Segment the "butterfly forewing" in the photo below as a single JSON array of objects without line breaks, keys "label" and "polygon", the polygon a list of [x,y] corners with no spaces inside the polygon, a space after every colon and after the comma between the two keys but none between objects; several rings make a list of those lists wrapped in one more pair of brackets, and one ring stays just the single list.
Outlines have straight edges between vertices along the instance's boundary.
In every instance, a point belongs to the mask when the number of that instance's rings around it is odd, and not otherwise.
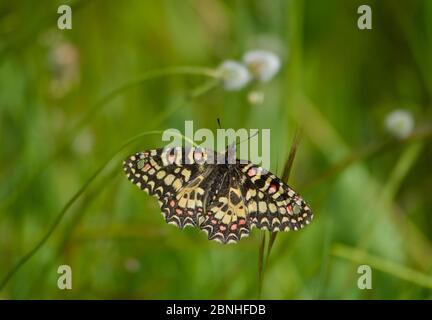
[{"label": "butterfly forewing", "polygon": [[164,149],[157,149],[137,153],[127,158],[124,162],[124,170],[129,180],[140,188],[153,196],[157,197],[162,210],[162,214],[167,222],[182,228],[188,225],[196,226],[198,216],[203,210],[202,198],[205,191],[196,186],[201,177],[200,170],[200,165],[196,163],[190,164],[182,164],[181,158],[188,154],[184,149],[181,153],[164,153]]}]

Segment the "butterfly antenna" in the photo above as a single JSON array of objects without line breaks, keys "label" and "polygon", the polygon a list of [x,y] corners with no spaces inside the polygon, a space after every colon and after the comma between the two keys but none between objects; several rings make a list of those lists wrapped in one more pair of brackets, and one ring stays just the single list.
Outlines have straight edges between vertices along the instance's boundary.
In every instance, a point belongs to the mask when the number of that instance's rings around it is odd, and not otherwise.
[{"label": "butterfly antenna", "polygon": [[235,144],[237,145],[241,144],[241,143],[249,140],[255,136],[258,135],[259,131],[256,132],[252,135],[248,137],[248,138],[238,142],[238,143]]},{"label": "butterfly antenna", "polygon": [[220,130],[221,129],[222,129],[220,120],[221,119],[217,118],[217,122]]}]

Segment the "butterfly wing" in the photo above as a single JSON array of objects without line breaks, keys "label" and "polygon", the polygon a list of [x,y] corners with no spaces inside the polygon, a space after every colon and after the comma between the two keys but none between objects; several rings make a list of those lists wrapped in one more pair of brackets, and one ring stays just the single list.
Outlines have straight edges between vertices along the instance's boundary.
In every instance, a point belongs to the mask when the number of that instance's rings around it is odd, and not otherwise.
[{"label": "butterfly wing", "polygon": [[182,229],[187,225],[198,226],[207,233],[209,239],[224,243],[234,243],[247,236],[253,227],[273,231],[281,231],[298,230],[309,224],[313,216],[311,209],[298,194],[274,175],[251,163],[227,165],[208,164],[204,161],[196,161],[196,153],[201,160],[216,156],[216,152],[207,153],[193,149],[180,148],[174,153],[161,149],[139,152],[127,158],[124,162],[124,170],[129,180],[147,193],[158,198],[162,213],[167,223],[173,224]]},{"label": "butterfly wing", "polygon": [[167,223],[173,224],[182,229],[187,225],[194,226],[198,226],[198,218],[204,210],[202,198],[205,190],[199,187],[200,182],[204,179],[204,174],[205,169],[203,165],[198,163],[191,158],[194,156],[192,149],[182,148],[177,148],[174,152],[162,148],[137,153],[127,158],[123,163],[123,167],[127,177],[130,181],[149,194],[158,198],[162,213]]},{"label": "butterfly wing", "polygon": [[310,208],[304,200],[293,190],[273,174],[262,169],[261,167],[249,163],[247,164],[239,164],[239,169],[242,176],[242,193],[246,203],[250,227],[255,227],[266,230],[273,231],[280,231],[299,230],[312,221],[313,214]]},{"label": "butterfly wing", "polygon": [[203,182],[203,186],[209,191],[205,197],[205,214],[200,217],[200,228],[207,233],[209,240],[214,240],[223,243],[234,243],[238,241],[243,237],[248,236],[250,229],[247,221],[248,215],[246,204],[243,198],[240,183],[241,183],[239,175],[233,170],[229,170],[227,166],[216,166],[209,177]]}]

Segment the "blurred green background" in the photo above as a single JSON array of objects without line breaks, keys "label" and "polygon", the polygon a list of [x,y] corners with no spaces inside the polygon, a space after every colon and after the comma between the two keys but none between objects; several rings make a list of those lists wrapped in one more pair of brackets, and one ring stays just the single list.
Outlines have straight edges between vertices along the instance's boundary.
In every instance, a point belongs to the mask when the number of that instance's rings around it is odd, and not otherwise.
[{"label": "blurred green background", "polygon": [[[170,0],[158,1],[22,1],[0,1],[0,282],[45,235],[58,218],[63,207],[109,157],[129,138],[143,131],[177,128],[183,131],[185,120],[194,120],[194,127],[216,129],[219,117],[224,128],[271,128],[271,171],[281,176],[295,130],[300,127],[303,133],[289,182],[309,203],[316,214],[312,224],[299,232],[279,233],[264,273],[262,299],[432,299],[432,181],[431,177],[432,19],[432,1],[348,1],[344,0],[312,1],[289,0],[271,1]],[[0,299],[128,299],[252,299],[258,297],[258,256],[263,231],[255,230],[238,244],[224,246],[207,240],[197,229],[180,230],[164,222],[156,201],[130,184],[122,174],[121,162],[129,153],[162,146],[160,136],[152,135],[139,140],[119,153],[74,202],[48,239],[0,290]],[[266,84],[253,84],[235,93],[214,86],[196,95],[190,95],[212,81],[208,76],[170,69],[162,76],[141,80],[147,71],[174,67],[215,68],[226,59],[240,60],[245,51],[258,48],[271,50],[282,58],[282,68],[276,77]],[[407,109],[415,119],[415,131],[407,139],[397,140],[387,133],[383,123],[387,114],[395,109]],[[372,7],[373,29],[360,31],[357,27],[357,7],[367,2]],[[57,29],[57,7],[69,3],[73,11],[73,30]],[[73,272],[73,290],[57,289],[58,265],[69,264]],[[372,290],[359,290],[357,267],[369,264],[373,271]],[[251,91],[265,96],[263,102],[250,101]]]}]

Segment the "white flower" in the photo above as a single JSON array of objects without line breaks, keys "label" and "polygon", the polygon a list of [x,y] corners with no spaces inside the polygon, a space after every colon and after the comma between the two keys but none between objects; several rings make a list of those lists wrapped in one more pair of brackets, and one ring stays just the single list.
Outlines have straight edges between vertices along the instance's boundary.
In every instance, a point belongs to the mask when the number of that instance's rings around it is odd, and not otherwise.
[{"label": "white flower", "polygon": [[403,139],[409,136],[412,132],[414,128],[414,120],[412,115],[409,111],[400,109],[401,110],[396,110],[388,114],[385,119],[385,125],[387,130],[393,135],[398,138]]},{"label": "white flower", "polygon": [[254,50],[244,53],[243,60],[250,70],[253,76],[258,80],[262,82],[266,82],[272,79],[279,70],[281,65],[280,58],[275,54],[269,51],[263,50]]},{"label": "white flower", "polygon": [[242,64],[232,60],[226,60],[220,65],[218,69],[223,83],[224,88],[227,90],[239,90],[248,84],[251,79],[248,69]]}]

